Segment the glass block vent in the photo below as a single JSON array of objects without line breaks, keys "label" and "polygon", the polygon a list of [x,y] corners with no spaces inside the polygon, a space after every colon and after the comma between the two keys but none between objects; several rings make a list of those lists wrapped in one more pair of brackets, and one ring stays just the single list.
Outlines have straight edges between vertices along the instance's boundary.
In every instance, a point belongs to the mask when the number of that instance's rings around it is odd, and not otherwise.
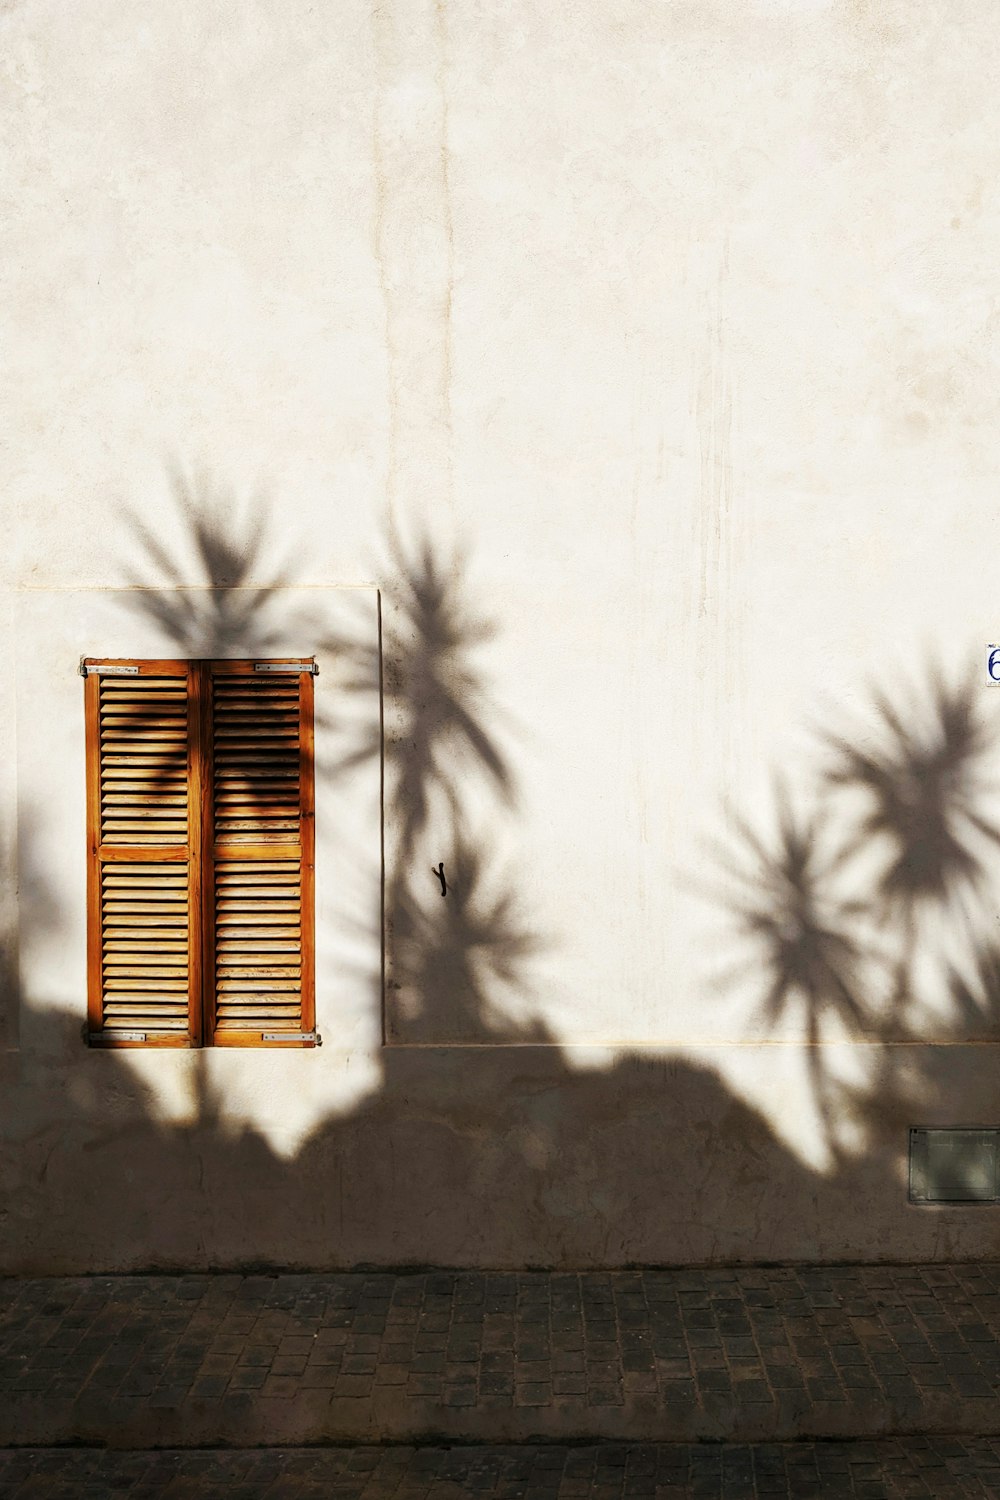
[{"label": "glass block vent", "polygon": [[910,1130],[909,1199],[916,1203],[995,1203],[1000,1196],[1000,1129],[946,1128],[914,1128]]}]

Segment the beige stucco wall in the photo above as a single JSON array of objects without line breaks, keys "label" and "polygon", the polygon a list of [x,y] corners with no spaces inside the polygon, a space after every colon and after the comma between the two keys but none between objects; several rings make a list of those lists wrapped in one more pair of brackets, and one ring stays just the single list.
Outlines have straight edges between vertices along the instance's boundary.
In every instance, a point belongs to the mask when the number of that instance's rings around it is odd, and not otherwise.
[{"label": "beige stucco wall", "polygon": [[[999,42],[986,0],[515,4],[390,0],[378,6],[79,3],[24,1],[0,9],[3,72],[4,552],[2,778],[10,937],[0,1044],[0,1269],[108,1269],[150,1264],[583,1263],[977,1254],[995,1245],[998,1208],[917,1210],[905,1203],[906,1126],[1000,1123],[997,780],[1000,693],[985,686],[986,643],[1000,638],[996,584]],[[319,1051],[300,1054],[100,1055],[84,1050],[81,654],[254,655],[266,646],[319,657]],[[430,868],[443,858],[453,886],[443,903]]]}]

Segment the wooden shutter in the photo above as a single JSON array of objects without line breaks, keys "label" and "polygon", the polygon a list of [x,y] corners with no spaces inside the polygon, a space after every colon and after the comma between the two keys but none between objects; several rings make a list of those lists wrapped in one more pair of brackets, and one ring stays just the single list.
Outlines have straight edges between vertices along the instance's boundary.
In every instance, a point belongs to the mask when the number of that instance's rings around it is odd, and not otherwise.
[{"label": "wooden shutter", "polygon": [[192,1045],[199,1040],[201,970],[200,893],[198,849],[200,781],[193,730],[198,711],[189,663],[175,661],[85,662],[88,799],[88,1010],[91,1039],[106,1045]]},{"label": "wooden shutter", "polygon": [[289,662],[260,664],[223,661],[207,664],[209,817],[205,851],[206,1037],[218,1045],[314,1044],[313,862],[314,858],[313,684],[311,663]]}]

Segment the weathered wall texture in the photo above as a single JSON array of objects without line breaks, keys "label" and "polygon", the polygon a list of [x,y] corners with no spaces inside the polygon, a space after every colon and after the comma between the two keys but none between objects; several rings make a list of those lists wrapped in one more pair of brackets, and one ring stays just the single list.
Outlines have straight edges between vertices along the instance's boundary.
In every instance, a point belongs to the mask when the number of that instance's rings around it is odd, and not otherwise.
[{"label": "weathered wall texture", "polygon": [[[907,1126],[1000,1123],[1000,694],[985,687],[985,643],[1000,638],[997,567],[1000,38],[987,0],[735,0],[477,4],[477,0],[142,5],[129,0],[23,0],[2,6],[5,595],[0,736],[9,931],[0,1035],[0,1271],[262,1263],[581,1264],[995,1254],[1000,1211],[907,1206]],[[109,1055],[85,1050],[81,655],[261,654],[318,654],[319,1051]],[[452,882],[444,902],[430,869],[442,859]]]}]

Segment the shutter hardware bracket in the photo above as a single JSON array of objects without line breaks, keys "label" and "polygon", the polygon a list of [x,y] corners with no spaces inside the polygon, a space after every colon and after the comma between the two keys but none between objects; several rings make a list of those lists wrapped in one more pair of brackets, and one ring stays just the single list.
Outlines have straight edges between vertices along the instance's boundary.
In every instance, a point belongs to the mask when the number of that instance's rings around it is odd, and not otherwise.
[{"label": "shutter hardware bracket", "polygon": [[[141,1043],[146,1041],[150,1036],[170,1036],[176,1034],[171,1032],[157,1032],[129,1030],[88,1032],[88,1041],[92,1044],[123,1042]],[[317,1046],[322,1046],[322,1036],[316,1032],[283,1032],[279,1033],[262,1033],[262,1042],[291,1042],[295,1043],[312,1042]]]},{"label": "shutter hardware bracket", "polygon": [[92,1031],[88,1033],[88,1040],[92,1045],[111,1044],[118,1042],[145,1042],[149,1037],[170,1036],[176,1036],[177,1032],[165,1031],[158,1031],[116,1030],[108,1029],[103,1031]]},{"label": "shutter hardware bracket", "polygon": [[[138,666],[124,665],[113,665],[89,663],[81,657],[78,668],[79,675],[85,678],[89,675],[112,675],[135,676],[140,675]],[[320,675],[317,663],[261,662],[254,662],[254,672],[295,673],[304,673],[315,676]]]}]

